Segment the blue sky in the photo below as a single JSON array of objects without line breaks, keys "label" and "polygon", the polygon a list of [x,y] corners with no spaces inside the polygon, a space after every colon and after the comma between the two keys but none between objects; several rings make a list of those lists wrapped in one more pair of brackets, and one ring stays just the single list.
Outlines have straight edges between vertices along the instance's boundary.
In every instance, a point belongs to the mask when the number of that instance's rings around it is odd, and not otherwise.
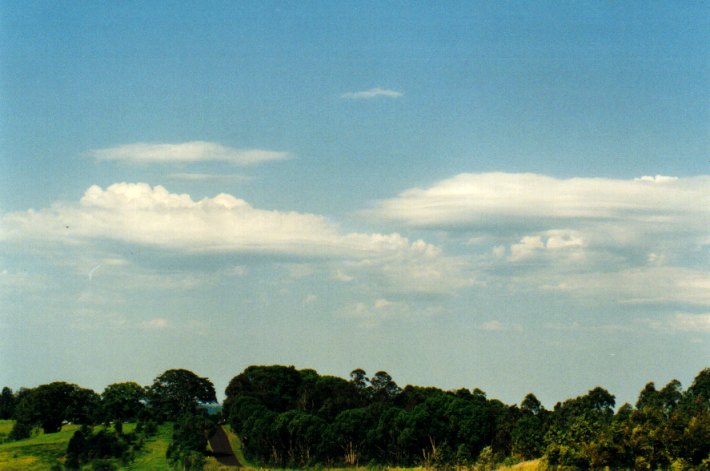
[{"label": "blue sky", "polygon": [[513,404],[532,391],[548,406],[600,384],[631,403],[647,380],[663,384],[675,377],[686,385],[710,361],[710,134],[709,9],[707,2],[377,2],[5,2],[0,9],[0,383],[16,388],[62,379],[101,391],[109,383],[131,379],[146,384],[167,368],[184,367],[211,378],[219,390],[247,365],[281,363],[346,377],[352,369],[387,370],[398,383],[475,388]]}]

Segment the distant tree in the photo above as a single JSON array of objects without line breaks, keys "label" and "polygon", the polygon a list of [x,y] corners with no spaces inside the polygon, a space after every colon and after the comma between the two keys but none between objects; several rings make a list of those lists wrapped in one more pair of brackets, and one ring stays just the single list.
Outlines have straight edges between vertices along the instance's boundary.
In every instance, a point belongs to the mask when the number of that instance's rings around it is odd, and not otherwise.
[{"label": "distant tree", "polygon": [[256,398],[270,410],[276,412],[283,412],[297,406],[302,378],[299,372],[292,366],[273,365],[275,366],[250,366],[231,380],[226,389],[225,409],[229,409],[232,400],[238,396],[245,395]]},{"label": "distant tree", "polygon": [[354,370],[350,373],[351,383],[361,392],[365,393],[363,392],[367,389],[369,380],[366,373],[363,369],[358,368]]},{"label": "distant tree", "polygon": [[23,393],[16,407],[15,417],[17,421],[15,425],[18,431],[13,437],[18,438],[25,433],[18,432],[27,430],[27,426],[39,425],[47,433],[59,432],[64,421],[69,421],[80,424],[94,424],[98,413],[98,395],[91,390],[82,388],[76,385],[63,382],[55,382],[39,386]]},{"label": "distant tree", "polygon": [[106,422],[135,420],[145,407],[144,401],[146,397],[146,392],[143,387],[134,382],[113,383],[106,387],[101,396],[103,417]]},{"label": "distant tree", "polygon": [[372,388],[374,397],[384,399],[391,399],[397,396],[401,391],[401,389],[387,372],[383,371],[379,371],[369,380]]},{"label": "distant tree", "polygon": [[705,401],[710,402],[710,368],[705,368],[696,376],[693,382],[688,391],[689,394],[695,398],[703,397]]},{"label": "distant tree", "polygon": [[5,420],[13,418],[16,401],[16,398],[11,388],[5,386],[0,394],[0,419]]},{"label": "distant tree", "polygon": [[525,397],[521,403],[520,410],[524,413],[528,413],[536,416],[539,415],[545,411],[544,407],[534,394],[530,393],[525,396]]},{"label": "distant tree", "polygon": [[343,410],[364,405],[361,397],[355,385],[341,378],[330,376],[320,376],[312,370],[302,370],[297,402],[298,408],[330,421]]},{"label": "distant tree", "polygon": [[158,376],[148,389],[147,394],[150,407],[156,412],[159,417],[166,419],[175,419],[184,415],[195,413],[200,404],[213,403],[217,402],[215,390],[211,381],[206,378],[199,377],[192,372],[184,369],[171,369]]}]

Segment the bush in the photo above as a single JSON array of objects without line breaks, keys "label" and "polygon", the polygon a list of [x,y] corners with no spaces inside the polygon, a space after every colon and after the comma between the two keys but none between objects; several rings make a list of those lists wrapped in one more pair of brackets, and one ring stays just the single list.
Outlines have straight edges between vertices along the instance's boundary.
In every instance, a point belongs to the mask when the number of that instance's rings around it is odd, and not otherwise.
[{"label": "bush", "polygon": [[11,440],[19,440],[28,438],[31,436],[33,428],[34,428],[32,424],[24,421],[17,421],[14,425],[10,433],[8,438]]},{"label": "bush", "polygon": [[204,457],[206,450],[209,437],[214,433],[216,426],[214,417],[209,417],[205,415],[186,415],[176,422],[171,443],[168,448],[166,455],[169,461],[173,466],[188,470],[195,469],[202,469],[205,461]]},{"label": "bush", "polygon": [[71,469],[79,469],[83,466],[89,464],[94,469],[117,469],[116,461],[120,460],[121,464],[127,465],[135,458],[135,451],[143,445],[144,441],[143,436],[136,433],[122,434],[115,430],[104,429],[94,433],[91,427],[84,426],[73,434],[67,447],[66,466]]}]

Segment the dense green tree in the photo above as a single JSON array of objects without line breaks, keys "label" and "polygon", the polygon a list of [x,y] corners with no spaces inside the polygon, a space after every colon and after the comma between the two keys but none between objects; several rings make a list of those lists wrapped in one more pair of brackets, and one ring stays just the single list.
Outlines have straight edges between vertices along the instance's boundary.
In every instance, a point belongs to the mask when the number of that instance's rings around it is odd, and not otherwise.
[{"label": "dense green tree", "polygon": [[173,434],[171,442],[166,453],[167,460],[174,466],[186,470],[200,470],[204,468],[206,450],[209,438],[214,434],[217,426],[215,418],[209,416],[203,411],[184,415],[177,420],[174,425]]},{"label": "dense green tree", "polygon": [[134,382],[124,382],[107,385],[101,396],[102,409],[104,420],[108,422],[119,421],[126,421],[135,420],[145,408],[146,391],[143,387]]},{"label": "dense green tree", "polygon": [[538,416],[530,414],[524,414],[517,422],[512,432],[513,448],[513,452],[524,459],[534,459],[542,456],[545,448],[544,440],[545,434],[545,428],[543,422]]},{"label": "dense green tree", "polygon": [[331,421],[343,410],[363,405],[363,401],[355,385],[341,378],[330,376],[321,376],[312,370],[302,370],[298,392],[297,407],[302,410],[313,413],[326,420]]},{"label": "dense green tree", "polygon": [[520,456],[525,459],[531,459],[540,457],[544,454],[545,444],[544,438],[547,430],[547,421],[548,413],[542,404],[533,393],[528,393],[520,404],[520,415],[511,432],[512,444],[512,452]]},{"label": "dense green tree", "polygon": [[364,408],[355,408],[345,410],[339,413],[328,427],[326,434],[325,441],[326,445],[330,445],[326,450],[331,457],[336,460],[340,460],[345,464],[352,466],[358,464],[368,450],[366,443],[368,433],[372,428],[371,414]]},{"label": "dense green tree", "polygon": [[11,419],[14,415],[14,411],[17,400],[11,388],[7,387],[3,387],[2,391],[0,394],[0,419],[3,420]]},{"label": "dense green tree", "polygon": [[82,388],[76,385],[63,382],[54,382],[49,384],[39,386],[22,394],[15,411],[16,425],[17,432],[12,434],[14,438],[23,438],[27,436],[26,431],[36,425],[40,426],[46,433],[53,433],[60,430],[63,422],[68,421],[80,424],[94,424],[98,416],[98,408],[99,402],[97,394],[90,390]]},{"label": "dense green tree", "polygon": [[615,401],[614,396],[600,386],[589,391],[586,395],[571,399],[555,406],[550,427],[546,434],[547,447],[546,452],[549,462],[554,465],[560,465],[584,468],[603,465],[597,461],[598,456],[591,453],[594,444],[605,432],[613,417]]},{"label": "dense green tree", "polygon": [[113,460],[119,460],[126,465],[133,457],[135,437],[131,435],[124,435],[115,430],[103,429],[94,432],[91,427],[84,426],[74,433],[67,446],[66,466],[70,469],[80,469],[85,465],[91,463],[93,469],[118,469]]},{"label": "dense green tree", "polygon": [[226,397],[225,408],[229,408],[231,400],[238,396],[245,395],[255,397],[270,410],[277,412],[283,412],[297,406],[301,376],[293,366],[285,366],[276,365],[272,366],[251,366],[231,380],[225,391]]},{"label": "dense green tree", "polygon": [[394,399],[401,391],[401,389],[387,372],[383,371],[378,371],[370,380],[370,382],[374,398],[382,400],[387,400]]},{"label": "dense green tree", "polygon": [[166,371],[155,379],[152,385],[148,388],[147,395],[150,406],[158,416],[164,419],[174,419],[187,414],[194,414],[200,405],[217,402],[214,386],[209,379],[200,377],[190,371],[183,369],[172,369]]},{"label": "dense green tree", "polygon": [[694,398],[704,398],[705,401],[710,402],[710,368],[705,368],[696,376],[693,382],[688,391],[688,394]]},{"label": "dense green tree", "polygon": [[710,403],[704,394],[708,374],[702,373],[685,394],[676,380],[659,390],[650,382],[641,393],[636,408],[626,404],[614,413],[615,397],[603,388],[594,388],[586,394],[557,404],[553,411],[547,411],[534,395],[528,394],[518,408],[487,397],[480,389],[447,391],[410,385],[401,390],[387,373],[379,372],[369,380],[364,370],[354,370],[349,381],[320,375],[314,370],[299,371],[292,367],[249,367],[231,381],[227,391],[229,422],[242,438],[248,455],[255,462],[269,466],[352,465],[367,463],[390,465],[448,467],[486,463],[490,466],[512,455],[517,458],[528,459],[546,456],[549,464],[583,468],[609,466],[613,468],[679,467],[702,466],[710,452]]}]

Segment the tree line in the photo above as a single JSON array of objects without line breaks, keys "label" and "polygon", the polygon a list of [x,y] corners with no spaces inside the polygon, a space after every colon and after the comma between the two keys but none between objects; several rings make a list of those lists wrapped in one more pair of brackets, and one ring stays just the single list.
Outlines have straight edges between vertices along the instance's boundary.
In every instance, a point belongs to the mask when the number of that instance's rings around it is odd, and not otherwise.
[{"label": "tree line", "polygon": [[548,411],[533,394],[528,394],[519,405],[507,405],[496,399],[489,399],[480,389],[447,391],[431,387],[407,386],[401,389],[388,373],[381,371],[369,378],[364,370],[353,370],[349,380],[283,366],[252,366],[234,378],[227,387],[223,413],[243,442],[249,458],[258,463],[270,466],[302,467],[316,463],[330,465],[420,465],[447,468],[457,466],[487,465],[545,457],[548,464],[586,468],[609,466],[613,468],[710,467],[710,367],[699,373],[687,392],[674,380],[658,391],[652,382],[643,389],[635,406],[624,404],[615,413],[615,397],[600,386],[581,396],[557,404]]},{"label": "tree line", "polygon": [[[162,421],[175,422],[168,458],[173,465],[190,470],[202,467],[207,441],[220,419],[227,422],[242,440],[247,458],[257,465],[280,467],[385,465],[451,468],[458,466],[487,466],[543,457],[550,466],[633,468],[644,469],[672,467],[682,469],[710,467],[710,367],[701,371],[686,391],[676,379],[659,389],[651,382],[641,391],[635,405],[625,404],[616,409],[615,396],[599,386],[583,395],[558,403],[548,411],[533,394],[526,395],[518,406],[491,399],[480,389],[447,391],[432,387],[408,386],[401,388],[387,372],[380,371],[371,376],[361,369],[354,370],[348,379],[320,374],[314,370],[275,365],[248,367],[230,381],[220,416],[208,416],[203,406],[216,401],[213,383],[186,370],[167,370],[146,388],[134,383],[111,384],[100,395],[90,390],[59,382],[13,392],[6,387],[0,396],[0,418],[12,418],[16,421],[10,438],[23,439],[39,426],[47,433],[55,432],[66,422],[84,424],[70,444],[67,464],[81,464],[89,461],[134,452],[147,433]],[[133,435],[120,433],[123,422],[140,422]],[[109,434],[105,428],[95,432],[90,428],[101,423],[113,425]],[[110,450],[101,455],[96,449]]]}]

